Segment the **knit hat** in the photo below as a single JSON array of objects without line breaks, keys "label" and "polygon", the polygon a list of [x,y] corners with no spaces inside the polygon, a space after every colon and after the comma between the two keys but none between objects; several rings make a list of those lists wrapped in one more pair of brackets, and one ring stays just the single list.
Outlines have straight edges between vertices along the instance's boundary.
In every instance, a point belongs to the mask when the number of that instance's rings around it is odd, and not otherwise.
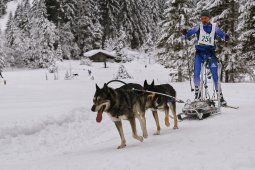
[{"label": "knit hat", "polygon": [[210,19],[211,17],[210,12],[207,10],[202,10],[200,16],[200,17],[205,16],[209,17]]}]

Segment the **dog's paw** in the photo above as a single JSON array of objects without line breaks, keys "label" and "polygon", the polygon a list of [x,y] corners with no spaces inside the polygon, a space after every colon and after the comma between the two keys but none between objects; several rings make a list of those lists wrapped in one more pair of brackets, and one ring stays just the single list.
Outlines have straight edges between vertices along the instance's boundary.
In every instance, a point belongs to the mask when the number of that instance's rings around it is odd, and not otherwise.
[{"label": "dog's paw", "polygon": [[160,131],[158,131],[153,134],[154,135],[160,135]]},{"label": "dog's paw", "polygon": [[143,133],[143,138],[146,138],[144,139],[148,138],[148,134],[146,132],[144,135]]},{"label": "dog's paw", "polygon": [[142,136],[138,136],[138,140],[141,142],[143,142],[143,140],[144,140]]},{"label": "dog's paw", "polygon": [[117,149],[121,149],[126,147],[126,144],[121,144],[121,145],[117,147]]},{"label": "dog's paw", "polygon": [[166,127],[170,127],[170,122],[169,121],[165,121],[165,123]]},{"label": "dog's paw", "polygon": [[178,126],[174,126],[173,128],[174,130],[179,129]]},{"label": "dog's paw", "polygon": [[165,123],[166,127],[169,127],[170,126],[169,117],[165,117]]}]

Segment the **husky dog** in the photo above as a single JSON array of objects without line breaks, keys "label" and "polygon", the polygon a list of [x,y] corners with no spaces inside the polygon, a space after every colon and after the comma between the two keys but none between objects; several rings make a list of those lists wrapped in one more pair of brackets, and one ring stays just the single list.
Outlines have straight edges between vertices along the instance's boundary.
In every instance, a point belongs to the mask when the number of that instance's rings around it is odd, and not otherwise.
[{"label": "husky dog", "polygon": [[[156,123],[157,129],[156,133],[153,134],[155,135],[159,135],[160,133],[160,127],[158,115],[157,110],[164,111],[165,111],[165,124],[168,128],[170,126],[169,117],[169,110],[170,108],[172,112],[174,117],[174,129],[178,129],[177,119],[176,110],[176,102],[170,98],[169,97],[160,95],[155,93],[150,93],[152,94],[147,95],[146,106],[146,110],[149,109],[151,109]],[[176,92],[172,86],[168,84],[154,85],[154,79],[152,83],[152,84],[149,85],[145,79],[144,84],[144,90],[147,90],[155,92],[162,93],[175,97],[176,97]]]},{"label": "husky dog", "polygon": [[[118,149],[124,148],[126,146],[126,142],[123,131],[122,124],[122,120],[129,120],[132,130],[133,137],[143,143],[143,137],[147,138],[148,136],[146,127],[145,110],[146,98],[136,94],[132,89],[134,88],[143,90],[142,85],[129,83],[124,85],[119,88],[115,89],[108,87],[106,83],[101,90],[96,84],[96,90],[93,101],[93,105],[91,109],[93,112],[97,112],[96,120],[99,124],[102,120],[103,111],[107,113],[115,124],[118,130],[121,139],[121,143]],[[137,136],[136,123],[135,118],[138,118],[143,132],[143,136]]]}]

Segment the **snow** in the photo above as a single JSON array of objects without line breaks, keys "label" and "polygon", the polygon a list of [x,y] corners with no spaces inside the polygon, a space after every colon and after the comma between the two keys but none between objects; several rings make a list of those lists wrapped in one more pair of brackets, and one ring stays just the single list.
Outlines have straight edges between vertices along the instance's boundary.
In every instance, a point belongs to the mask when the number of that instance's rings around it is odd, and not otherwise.
[{"label": "snow", "polygon": [[84,54],[85,57],[91,57],[98,53],[101,53],[99,52],[106,54],[110,56],[115,57],[116,53],[115,51],[110,52],[106,50],[100,49],[94,49],[96,50],[91,50],[85,53]]},{"label": "snow", "polygon": [[[147,125],[149,137],[141,143],[132,138],[130,124],[123,120],[124,132],[128,146],[120,151],[115,148],[121,143],[116,127],[107,114],[103,114],[103,120],[101,124],[96,123],[96,113],[91,112],[92,101],[95,90],[95,83],[102,87],[104,83],[112,79],[118,70],[119,64],[113,63],[108,63],[108,68],[104,68],[103,63],[95,63],[91,66],[80,65],[80,61],[66,61],[58,64],[59,70],[59,80],[54,80],[53,76],[43,69],[35,70],[9,70],[2,73],[8,84],[3,86],[3,82],[0,78],[0,170],[25,170],[29,169],[44,170],[63,170],[67,169],[84,170],[119,169],[123,170],[136,169],[155,169],[166,170],[170,169],[183,170],[213,170],[217,169],[232,170],[253,170],[255,166],[255,152],[254,141],[255,137],[254,124],[255,116],[254,111],[255,83],[222,84],[224,95],[228,103],[240,106],[239,110],[223,108],[223,114],[213,116],[202,121],[194,120],[179,122],[179,130],[172,130],[173,123],[171,119],[171,128],[164,127],[164,113],[159,113],[162,131],[160,136],[153,136],[156,127],[151,111],[146,111]],[[157,64],[149,64],[144,60],[136,60],[131,63],[124,63],[126,70],[135,78],[124,82],[134,82],[142,84],[146,78],[150,83],[154,78],[156,84],[169,82],[169,71]],[[183,83],[171,83],[176,90],[178,98],[185,100],[193,97],[187,81]],[[64,75],[71,65],[73,75],[78,72],[79,76],[70,80],[64,80]],[[177,104],[177,113],[181,112],[182,104]],[[88,68],[92,71],[95,81],[88,74]],[[111,87],[120,87],[120,83],[112,83]],[[141,134],[140,126],[137,125],[138,133]],[[47,72],[49,80],[45,80]],[[143,67],[146,63],[147,68]],[[212,85],[210,81],[210,90]]]}]

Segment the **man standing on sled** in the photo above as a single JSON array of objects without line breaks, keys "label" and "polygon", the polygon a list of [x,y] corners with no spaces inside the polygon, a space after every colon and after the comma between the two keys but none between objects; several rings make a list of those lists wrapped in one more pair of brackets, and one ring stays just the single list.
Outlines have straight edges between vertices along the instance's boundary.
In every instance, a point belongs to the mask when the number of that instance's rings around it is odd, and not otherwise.
[{"label": "man standing on sled", "polygon": [[194,65],[194,73],[195,95],[195,100],[200,99],[201,95],[200,89],[200,78],[201,66],[203,61],[208,61],[208,65],[210,69],[213,79],[216,91],[220,90],[220,102],[222,106],[228,105],[227,104],[223,97],[220,87],[218,87],[218,60],[215,54],[215,50],[216,46],[215,41],[216,36],[219,36],[222,40],[227,41],[229,40],[229,36],[227,34],[223,33],[221,29],[217,27],[216,23],[211,23],[210,20],[211,17],[209,11],[205,10],[203,11],[202,11],[200,16],[201,22],[198,26],[196,26],[189,30],[187,31],[185,28],[182,32],[183,34],[182,39],[188,38],[195,34],[196,34],[197,38],[197,42],[195,46],[196,50],[196,53]]}]

